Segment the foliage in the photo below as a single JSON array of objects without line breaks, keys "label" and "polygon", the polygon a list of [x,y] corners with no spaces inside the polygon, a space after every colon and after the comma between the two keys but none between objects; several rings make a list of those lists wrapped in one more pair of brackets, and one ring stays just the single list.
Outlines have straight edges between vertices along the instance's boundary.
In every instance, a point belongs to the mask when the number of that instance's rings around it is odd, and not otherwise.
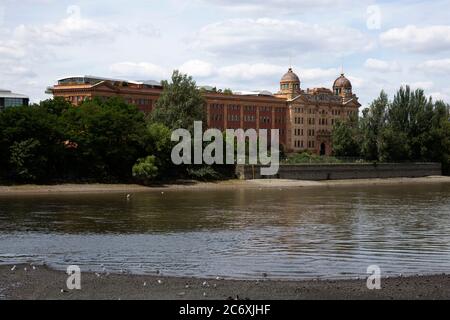
[{"label": "foliage", "polygon": [[361,150],[359,141],[360,137],[358,125],[358,120],[355,118],[351,118],[350,120],[345,122],[339,120],[334,127],[333,132],[332,140],[334,151],[335,156],[342,157],[358,157],[360,154],[360,150]]},{"label": "foliage", "polygon": [[105,101],[98,99],[87,101],[77,108],[62,99],[51,99],[31,106],[10,108],[0,113],[0,151],[2,155],[0,162],[0,176],[7,180],[26,182],[43,182],[67,180],[88,180],[105,181],[126,180],[131,178],[131,169],[136,160],[144,155],[144,141],[146,124],[143,115],[136,107],[129,105],[118,99],[112,99]]},{"label": "foliage", "polygon": [[151,119],[151,123],[160,123],[172,130],[183,128],[193,132],[194,121],[202,121],[206,124],[206,102],[192,77],[182,74],[178,71],[174,71],[171,82],[166,81],[162,81],[163,91],[156,104],[156,109],[152,112]]},{"label": "foliage", "polygon": [[158,168],[156,165],[156,157],[154,156],[149,156],[145,158],[138,159],[137,163],[133,166],[132,171],[133,177],[145,183],[147,183],[151,181],[157,177],[158,175]]},{"label": "foliage", "polygon": [[221,178],[221,174],[215,170],[212,166],[200,166],[198,167],[195,166],[187,168],[187,170],[188,176],[196,180],[201,180],[205,181],[212,180],[218,180]]},{"label": "foliage", "polygon": [[330,163],[341,163],[342,161],[334,157],[321,156],[313,154],[306,152],[302,152],[304,153],[297,154],[293,154],[288,156],[285,162],[287,164],[309,164]]},{"label": "foliage", "polygon": [[363,115],[356,127],[352,123],[336,124],[333,136],[335,154],[339,156],[357,154],[355,143],[359,145],[362,157],[367,160],[376,161],[433,161],[443,163],[445,173],[449,173],[450,138],[449,105],[441,101],[435,101],[425,96],[424,91],[420,89],[413,91],[407,86],[399,89],[391,102],[382,90],[379,97],[373,101],[369,108],[363,111]]},{"label": "foliage", "polygon": [[14,143],[10,148],[11,156],[10,161],[13,177],[20,181],[35,181],[42,178],[44,169],[47,161],[46,157],[39,152],[40,142],[35,139],[30,139]]}]

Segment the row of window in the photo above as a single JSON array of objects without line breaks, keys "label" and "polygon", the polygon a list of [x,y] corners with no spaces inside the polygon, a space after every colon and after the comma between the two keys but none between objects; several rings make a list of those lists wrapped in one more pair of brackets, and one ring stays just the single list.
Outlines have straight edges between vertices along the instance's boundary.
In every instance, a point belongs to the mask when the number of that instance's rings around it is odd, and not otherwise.
[{"label": "row of window", "polygon": [[[224,104],[210,104],[210,109],[213,110],[223,110],[225,106]],[[239,105],[227,105],[227,109],[230,111],[239,111],[241,110],[241,106]],[[257,106],[244,106],[244,111],[249,112],[256,112],[258,108]],[[264,107],[259,107],[259,111],[262,112],[272,112],[273,107],[266,106],[262,106]],[[284,113],[286,109],[282,108],[274,108],[275,113]]]},{"label": "row of window", "polygon": [[4,98],[4,106],[5,108],[10,107],[15,107],[20,106],[27,105],[28,101],[28,99],[18,98]]},{"label": "row of window", "polygon": [[[240,115],[230,114],[229,114],[227,118],[229,122],[240,122],[241,118]],[[223,118],[223,114],[211,114],[210,116],[210,120],[213,121],[223,121],[224,117]],[[245,122],[256,122],[257,117],[254,115],[244,115],[244,118],[243,118]],[[271,121],[270,117],[265,116],[261,116],[260,119],[262,123],[271,123]],[[275,118],[274,122],[277,124],[281,124],[285,123],[286,119],[284,118]]]},{"label": "row of window", "polygon": [[[281,89],[284,90],[288,90],[290,87],[290,85],[288,84],[281,84]],[[291,88],[295,89],[299,89],[300,87],[300,85],[298,84],[293,84],[292,83]]]},{"label": "row of window", "polygon": [[[333,116],[340,116],[341,114],[341,110],[337,110],[334,109],[330,111]],[[301,108],[297,107],[295,108],[294,109],[294,113],[303,113],[305,112],[304,108]],[[315,114],[318,112],[315,110],[310,109],[306,111],[309,113],[307,114]],[[324,110],[321,110],[317,113],[324,115],[328,114],[329,113]],[[352,114],[356,113],[352,111],[350,113]],[[347,114],[349,114],[349,113],[348,111]]]},{"label": "row of window", "polygon": [[[302,140],[295,140],[294,142],[294,146],[297,148],[304,148],[305,146],[305,142]],[[308,141],[307,147],[311,149],[314,148],[315,148],[315,141]]]}]

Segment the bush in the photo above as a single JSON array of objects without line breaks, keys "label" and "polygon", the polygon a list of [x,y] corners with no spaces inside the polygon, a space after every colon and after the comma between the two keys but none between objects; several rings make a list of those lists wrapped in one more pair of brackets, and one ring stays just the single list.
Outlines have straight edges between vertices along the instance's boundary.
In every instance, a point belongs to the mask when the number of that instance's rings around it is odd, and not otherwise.
[{"label": "bush", "polygon": [[209,180],[219,180],[222,176],[213,168],[209,166],[202,166],[204,167],[196,168],[197,167],[188,168],[187,171],[188,176],[196,180],[208,181]]},{"label": "bush", "polygon": [[144,183],[148,183],[154,179],[158,176],[158,168],[156,165],[156,157],[154,156],[148,156],[148,157],[140,159],[137,162],[133,167],[132,169],[132,173],[133,177],[140,181]]}]

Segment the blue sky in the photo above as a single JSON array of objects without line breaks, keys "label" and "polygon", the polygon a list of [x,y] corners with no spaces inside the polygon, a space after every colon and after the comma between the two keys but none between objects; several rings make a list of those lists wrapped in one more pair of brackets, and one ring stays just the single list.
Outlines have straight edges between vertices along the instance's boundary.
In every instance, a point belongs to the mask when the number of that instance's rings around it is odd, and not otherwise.
[{"label": "blue sky", "polygon": [[159,80],[168,78],[174,68],[191,74],[199,84],[239,90],[277,90],[279,80],[291,63],[302,81],[302,88],[331,87],[343,67],[365,107],[383,89],[391,94],[403,84],[424,88],[427,94],[450,102],[450,0],[421,1],[417,0],[390,1],[354,0],[172,0],[167,1],[145,0],[111,1],[21,0],[0,0],[0,87],[29,95],[34,102],[48,97],[44,92],[46,87],[55,83],[58,78],[74,75],[93,75],[140,80]]}]

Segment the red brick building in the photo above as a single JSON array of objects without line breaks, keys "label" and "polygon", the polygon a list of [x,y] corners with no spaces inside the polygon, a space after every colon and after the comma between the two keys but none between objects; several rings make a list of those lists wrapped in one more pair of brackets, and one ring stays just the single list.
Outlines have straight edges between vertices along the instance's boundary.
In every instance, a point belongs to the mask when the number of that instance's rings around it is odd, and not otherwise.
[{"label": "red brick building", "polygon": [[[208,127],[222,130],[229,129],[280,129],[280,142],[286,150],[298,152],[307,150],[320,154],[331,154],[332,150],[331,139],[331,132],[335,121],[349,118],[352,114],[357,113],[360,106],[358,99],[352,92],[351,82],[342,74],[335,82],[332,90],[324,88],[318,88],[302,90],[300,79],[290,68],[280,81],[280,91],[274,95],[267,91],[227,94],[204,90],[208,123]],[[139,107],[142,111],[147,113],[151,112],[163,89],[161,84],[153,81],[145,82],[129,81],[88,76],[72,77],[59,80],[57,84],[46,91],[57,97],[63,97],[75,105],[93,97],[107,98],[112,97],[122,97],[126,101]]]}]

